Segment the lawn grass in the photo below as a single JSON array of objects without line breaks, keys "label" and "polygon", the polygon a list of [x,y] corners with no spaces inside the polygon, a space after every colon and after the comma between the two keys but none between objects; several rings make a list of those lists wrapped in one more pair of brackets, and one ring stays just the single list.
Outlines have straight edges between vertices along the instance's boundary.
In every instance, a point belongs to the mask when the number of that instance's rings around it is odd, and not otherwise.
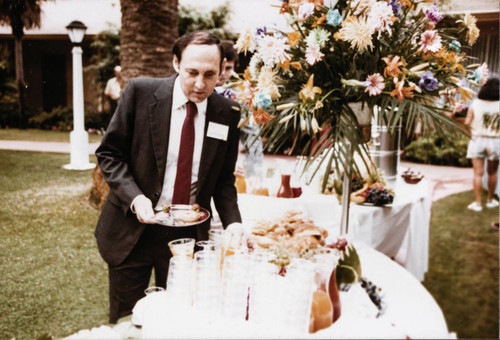
[{"label": "lawn grass", "polygon": [[432,212],[430,238],[429,270],[425,277],[424,285],[434,297],[442,309],[447,321],[449,330],[457,333],[459,338],[498,338],[499,334],[499,233],[490,227],[490,223],[499,220],[499,209],[484,209],[480,213],[467,210],[466,206],[475,199],[471,190],[450,196],[433,203]]},{"label": "lawn grass", "polygon": [[70,171],[61,169],[61,165],[66,163],[67,155],[28,152],[0,151],[0,195],[1,199],[0,212],[0,274],[2,272],[0,302],[0,339],[33,339],[45,333],[60,337],[106,322],[108,318],[107,277],[107,268],[97,251],[93,231],[99,213],[88,206],[84,202],[92,183],[91,171]]},{"label": "lawn grass", "polygon": [[[68,155],[0,150],[0,257],[1,288],[0,301],[0,339],[31,339],[47,334],[58,338],[107,323],[108,317],[107,268],[97,251],[93,231],[99,214],[84,202],[92,184],[91,171],[70,171],[61,169],[61,165],[66,163]],[[442,308],[450,331],[456,332],[459,337],[498,337],[498,233],[489,228],[489,222],[498,219],[498,209],[487,210],[482,213],[470,212],[464,208],[472,199],[472,192],[465,192],[445,198],[433,204],[430,240],[430,266],[424,284]]]},{"label": "lawn grass", "polygon": [[[69,136],[70,132],[66,131],[57,131],[34,129],[24,129],[26,130],[8,128],[10,129],[0,129],[0,140],[11,140],[28,141],[51,142],[70,142]],[[100,142],[102,135],[94,134],[89,134],[89,142]]]}]

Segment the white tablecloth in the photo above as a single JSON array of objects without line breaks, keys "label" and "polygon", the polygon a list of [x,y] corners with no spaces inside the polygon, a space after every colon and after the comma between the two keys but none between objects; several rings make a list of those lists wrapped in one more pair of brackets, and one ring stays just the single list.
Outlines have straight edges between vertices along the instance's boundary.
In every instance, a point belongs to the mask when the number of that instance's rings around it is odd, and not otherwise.
[{"label": "white tablecloth", "polygon": [[[137,339],[145,337],[149,339],[183,338],[238,339],[260,338],[313,339],[394,338],[401,339],[430,338],[437,339],[456,338],[455,333],[449,333],[442,311],[428,291],[407,271],[398,264],[376,250],[358,242],[355,246],[358,252],[362,267],[362,275],[382,289],[382,300],[386,306],[383,315],[375,317],[377,311],[359,284],[353,285],[349,291],[340,293],[341,305],[341,316],[332,326],[312,334],[291,334],[276,325],[263,329],[257,327],[249,321],[237,322],[226,322],[222,320],[208,328],[202,327],[204,319],[198,320],[194,311],[188,313],[185,322],[173,321],[166,317],[166,311],[180,308],[162,302],[166,293],[157,293],[157,298],[148,297],[139,301],[142,306],[134,308],[135,313],[141,311],[141,315],[133,315],[132,320],[139,320],[143,326],[142,330],[134,326],[131,321],[123,321],[111,329],[106,326],[78,332],[69,338],[74,339],[94,339],[106,334],[106,338]],[[113,330],[114,336],[110,335]]]},{"label": "white tablecloth", "polygon": [[[354,240],[361,241],[371,246],[393,259],[401,249],[406,256],[403,260],[406,269],[412,273],[418,280],[423,281],[424,275],[428,268],[428,245],[431,203],[431,195],[429,183],[425,179],[417,184],[407,184],[402,180],[398,180],[395,186],[395,200],[391,206],[380,207],[360,205],[351,203],[350,208],[348,235]],[[330,236],[337,236],[340,231],[341,207],[336,196],[332,195],[312,194],[307,192],[299,198],[290,199],[244,194],[238,194],[238,202],[244,224],[251,226],[256,220],[279,218],[287,210],[301,210],[318,225],[328,230]]]},{"label": "white tablecloth", "polygon": [[407,336],[412,339],[421,338],[455,338],[456,334],[448,332],[444,316],[440,308],[428,291],[407,271],[389,258],[369,247],[356,244],[356,248],[360,256],[362,268],[362,275],[371,281],[383,290],[383,300],[387,307],[384,314],[378,318],[365,318],[360,320],[358,316],[359,312],[355,314],[351,312],[345,301],[348,293],[341,294],[342,315],[338,322],[327,329],[318,332],[313,336],[321,338],[398,338]]}]

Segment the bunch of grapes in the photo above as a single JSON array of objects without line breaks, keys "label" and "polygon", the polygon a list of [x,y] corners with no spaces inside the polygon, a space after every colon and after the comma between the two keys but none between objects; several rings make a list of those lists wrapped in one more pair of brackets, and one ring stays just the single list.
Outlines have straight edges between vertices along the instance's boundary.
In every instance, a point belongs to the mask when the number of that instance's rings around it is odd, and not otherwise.
[{"label": "bunch of grapes", "polygon": [[361,189],[363,186],[363,182],[358,180],[356,177],[353,177],[351,184],[351,192],[354,192]]},{"label": "bunch of grapes", "polygon": [[382,300],[382,290],[364,277],[362,277],[361,282],[361,287],[364,288],[368,295],[370,299],[377,308],[379,311],[377,315],[378,318],[383,312],[385,308],[385,304]]},{"label": "bunch of grapes", "polygon": [[371,189],[366,198],[366,203],[371,203],[375,205],[383,205],[392,203],[394,198],[393,194],[386,189],[386,188],[378,186],[376,186]]}]

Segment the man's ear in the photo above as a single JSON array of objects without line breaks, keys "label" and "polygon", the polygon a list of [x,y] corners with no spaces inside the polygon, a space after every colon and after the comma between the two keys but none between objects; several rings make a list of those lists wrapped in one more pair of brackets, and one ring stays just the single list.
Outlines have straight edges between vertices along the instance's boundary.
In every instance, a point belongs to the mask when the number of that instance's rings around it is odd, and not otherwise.
[{"label": "man's ear", "polygon": [[224,58],[222,62],[221,68],[219,74],[220,75],[224,72],[227,62],[227,58]]},{"label": "man's ear", "polygon": [[179,72],[179,61],[176,55],[174,55],[173,58],[173,62],[172,62],[174,69],[178,74]]}]

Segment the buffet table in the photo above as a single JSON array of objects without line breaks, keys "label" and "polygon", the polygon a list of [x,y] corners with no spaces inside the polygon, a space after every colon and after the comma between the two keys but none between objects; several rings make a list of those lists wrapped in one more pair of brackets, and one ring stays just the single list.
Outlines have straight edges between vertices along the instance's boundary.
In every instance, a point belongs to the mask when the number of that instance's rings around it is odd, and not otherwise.
[{"label": "buffet table", "polygon": [[[442,311],[433,298],[421,284],[409,273],[395,262],[379,252],[358,242],[355,246],[359,255],[363,271],[362,275],[382,289],[385,308],[383,314],[377,317],[377,311],[359,284],[353,285],[349,291],[340,293],[342,313],[338,321],[328,328],[312,333],[292,334],[275,323],[267,327],[258,327],[250,321],[242,322],[231,322],[222,319],[209,325],[192,310],[189,315],[189,320],[173,320],[167,317],[168,311],[173,309],[180,310],[178,306],[172,306],[165,303],[162,296],[167,293],[156,293],[155,297],[149,296],[139,301],[135,308],[133,317],[123,320],[112,328],[107,326],[81,331],[68,337],[74,339],[90,339],[103,334],[108,338],[124,339],[159,338],[306,338],[316,339],[331,338],[395,338],[399,339],[418,338],[456,338],[455,333],[449,333]],[[142,324],[142,328],[136,327],[133,322]]]},{"label": "buffet table", "polygon": [[[425,179],[416,184],[408,184],[399,178],[395,185],[395,199],[391,205],[381,207],[351,203],[350,207],[349,226],[348,234],[354,240],[364,242],[393,259],[400,251],[404,255],[402,261],[406,269],[412,273],[418,280],[423,281],[424,275],[428,268],[428,248],[431,202],[430,185]],[[238,202],[244,224],[252,226],[257,220],[278,218],[287,210],[301,210],[318,225],[328,230],[330,236],[339,235],[340,229],[341,207],[336,196],[313,193],[304,190],[304,194],[298,198],[288,199],[274,197],[245,194],[238,194]]]}]

